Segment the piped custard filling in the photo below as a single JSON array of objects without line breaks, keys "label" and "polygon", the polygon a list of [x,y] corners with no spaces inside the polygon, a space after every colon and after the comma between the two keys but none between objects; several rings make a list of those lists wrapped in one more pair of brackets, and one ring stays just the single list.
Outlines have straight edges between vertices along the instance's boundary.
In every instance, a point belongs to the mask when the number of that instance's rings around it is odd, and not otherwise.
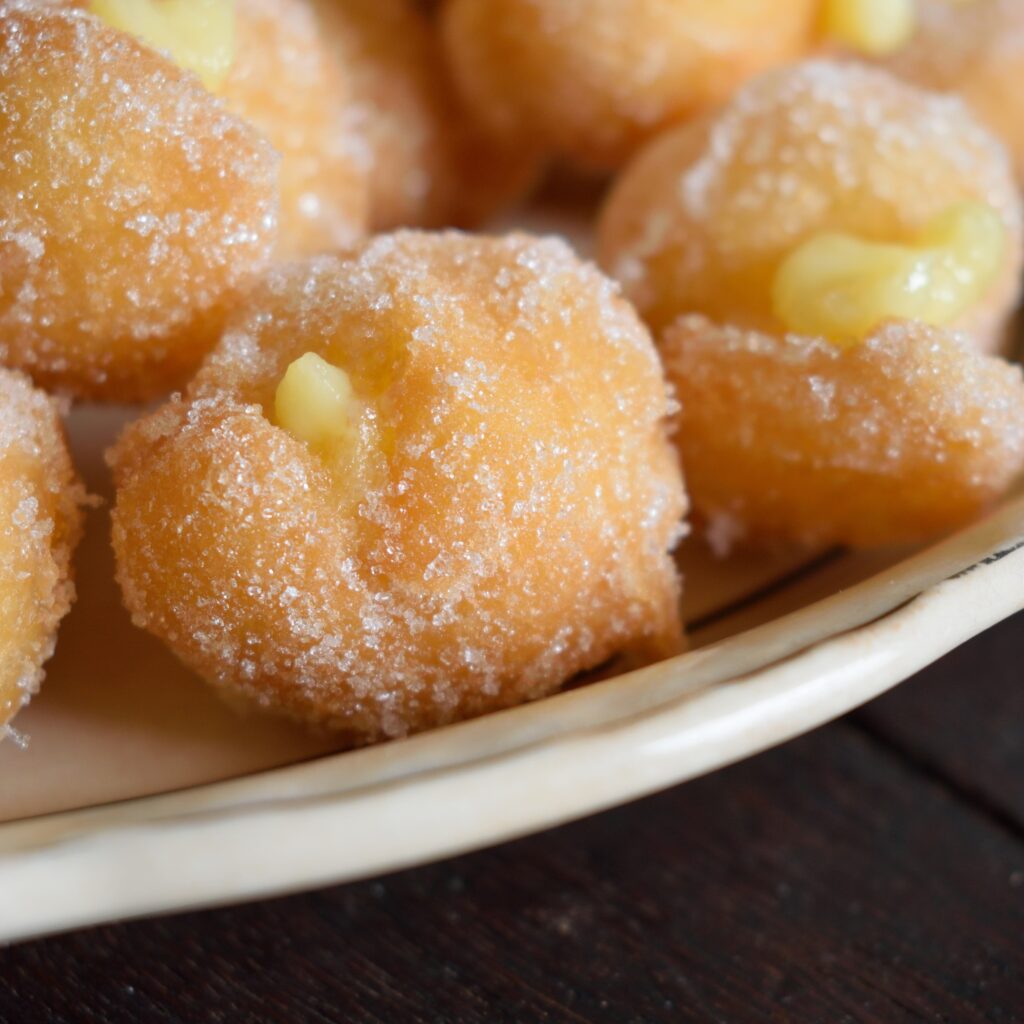
[{"label": "piped custard filling", "polygon": [[235,58],[236,32],[234,0],[89,0],[89,10],[114,28],[135,36],[153,48],[169,54],[179,66],[196,74],[210,91],[215,92],[222,86],[230,71]]},{"label": "piped custard filling", "polygon": [[825,0],[822,11],[822,31],[825,36],[855,51],[877,57],[896,52],[910,40],[916,28],[914,0]]},{"label": "piped custard filling", "polygon": [[912,320],[940,327],[953,324],[985,295],[999,274],[1007,241],[1005,227],[994,209],[982,203],[968,201],[953,205],[929,222],[908,244],[869,241],[847,233],[822,233],[802,243],[783,261],[775,276],[772,294],[774,313],[788,331],[809,336],[821,336],[842,347],[860,341],[883,321],[894,319]]},{"label": "piped custard filling", "polygon": [[358,438],[358,424],[361,408],[347,372],[312,352],[307,352],[289,365],[276,390],[274,402],[274,417],[278,425],[315,450],[329,457],[346,457],[356,445]]}]

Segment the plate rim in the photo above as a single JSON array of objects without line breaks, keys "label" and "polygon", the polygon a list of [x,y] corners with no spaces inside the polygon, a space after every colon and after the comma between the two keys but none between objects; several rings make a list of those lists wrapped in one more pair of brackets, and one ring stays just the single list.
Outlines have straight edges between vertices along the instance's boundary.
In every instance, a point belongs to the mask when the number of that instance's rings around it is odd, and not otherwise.
[{"label": "plate rim", "polygon": [[[537,702],[404,740],[168,793],[0,824],[0,942],[16,941],[101,922],[267,897],[377,875],[499,843],[607,809],[709,772],[800,735],[877,696],[965,641],[1024,607],[1024,494],[1006,502],[991,515],[867,580],[767,623],[666,662]],[[274,834],[273,850],[260,840]]]}]

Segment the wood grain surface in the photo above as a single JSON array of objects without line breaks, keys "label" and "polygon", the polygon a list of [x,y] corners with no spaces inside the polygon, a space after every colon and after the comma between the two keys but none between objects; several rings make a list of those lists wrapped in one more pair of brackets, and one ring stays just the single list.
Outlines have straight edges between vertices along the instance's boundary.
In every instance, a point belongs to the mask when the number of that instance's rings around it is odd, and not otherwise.
[{"label": "wood grain surface", "polygon": [[372,1022],[721,1021],[872,1022],[885,1021],[1024,1022],[1024,615],[987,633],[861,712],[778,750],[619,810],[499,848],[386,878],[252,905],[101,928],[0,950],[0,1020],[7,1022]]}]

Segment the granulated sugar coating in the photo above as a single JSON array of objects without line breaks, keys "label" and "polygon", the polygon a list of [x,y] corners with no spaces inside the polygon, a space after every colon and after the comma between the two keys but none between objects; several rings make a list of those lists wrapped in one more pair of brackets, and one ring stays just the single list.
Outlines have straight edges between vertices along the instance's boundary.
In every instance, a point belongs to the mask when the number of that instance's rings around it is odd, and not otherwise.
[{"label": "granulated sugar coating", "polygon": [[668,377],[677,389],[682,409],[677,436],[694,505],[706,524],[709,538],[721,548],[746,537],[758,540],[775,537],[812,542],[869,545],[918,541],[964,525],[1003,493],[1024,466],[1024,382],[1020,368],[972,350],[963,338],[918,324],[891,322],[862,343],[844,350],[823,341],[792,336],[781,338],[714,325],[699,316],[683,318],[665,332],[661,346]]},{"label": "granulated sugar coating", "polygon": [[7,724],[36,691],[43,677],[42,665],[52,654],[59,622],[69,608],[75,594],[71,577],[71,555],[80,533],[80,507],[85,493],[76,480],[64,439],[56,404],[19,373],[0,369],[0,741],[4,737]]},{"label": "granulated sugar coating", "polygon": [[[558,240],[406,232],[378,238],[347,259],[327,257],[270,273],[185,394],[128,429],[110,456],[118,486],[113,535],[123,593],[136,623],[160,636],[189,664],[227,694],[347,733],[355,742],[399,735],[536,698],[619,653],[642,663],[680,650],[679,583],[669,552],[681,534],[685,500],[678,464],[664,426],[672,404],[651,339],[615,286]],[[275,395],[288,367],[307,354],[336,384],[331,407],[349,403],[348,448],[317,449],[275,423]],[[296,408],[292,377],[288,408]]]},{"label": "granulated sugar coating", "polygon": [[539,158],[522,147],[498,146],[475,127],[459,103],[449,81],[435,33],[426,16],[409,0],[317,0],[317,8],[326,36],[348,70],[353,83],[355,126],[363,139],[370,168],[371,218],[374,229],[387,230],[402,226],[472,226],[521,197],[538,176]]},{"label": "granulated sugar coating", "polygon": [[772,284],[781,263],[801,244],[826,232],[845,232],[867,241],[909,243],[935,218],[964,200],[987,204],[998,213],[1006,229],[1003,268],[982,301],[955,322],[983,350],[1000,348],[1008,314],[1017,301],[1021,263],[1021,204],[1004,148],[955,99],[930,95],[872,68],[821,61],[773,72],[750,84],[717,117],[669,132],[646,149],[624,173],[602,211],[599,228],[599,256],[657,332],[682,313],[701,313],[718,322],[778,334],[783,330],[772,311]]},{"label": "granulated sugar coating", "polygon": [[746,78],[766,68],[800,57],[810,47],[817,5],[813,0],[584,0],[447,0],[440,13],[443,37],[456,80],[467,103],[497,137],[542,146],[583,164],[610,169],[621,165],[641,143],[671,123],[692,117],[724,101]]},{"label": "granulated sugar coating", "polygon": [[1024,5],[1018,0],[972,0],[956,3],[945,0],[917,0],[917,31],[907,45],[886,62],[885,66],[898,75],[925,88],[956,93],[962,96],[977,116],[993,130],[1010,150],[1015,163],[1018,180],[1024,181],[1024,92],[1018,86],[1024,72]]},{"label": "granulated sugar coating", "polygon": [[160,392],[184,379],[217,337],[237,294],[268,261],[275,235],[277,160],[270,146],[203,89],[198,80],[150,49],[81,11],[18,3],[0,5],[0,360],[26,370],[45,385],[85,396],[130,399]]},{"label": "granulated sugar coating", "polygon": [[279,255],[285,257],[303,256],[345,247],[356,241],[366,230],[369,214],[369,188],[365,155],[353,125],[351,77],[325,43],[307,0],[236,0],[237,35],[236,59],[220,93],[228,109],[249,121],[263,133],[281,155],[280,178],[281,206]]}]

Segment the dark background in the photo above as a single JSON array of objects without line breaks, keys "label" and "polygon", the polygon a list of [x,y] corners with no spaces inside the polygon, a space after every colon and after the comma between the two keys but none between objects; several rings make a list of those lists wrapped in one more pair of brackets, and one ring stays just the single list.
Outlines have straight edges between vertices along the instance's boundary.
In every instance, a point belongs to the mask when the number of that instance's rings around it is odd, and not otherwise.
[{"label": "dark background", "polygon": [[252,905],[100,928],[0,950],[0,1020],[7,1022],[373,1022],[720,1021],[731,1022],[1024,1021],[1024,617],[1018,615],[863,710],[780,749],[616,811],[490,851],[364,883]]}]

